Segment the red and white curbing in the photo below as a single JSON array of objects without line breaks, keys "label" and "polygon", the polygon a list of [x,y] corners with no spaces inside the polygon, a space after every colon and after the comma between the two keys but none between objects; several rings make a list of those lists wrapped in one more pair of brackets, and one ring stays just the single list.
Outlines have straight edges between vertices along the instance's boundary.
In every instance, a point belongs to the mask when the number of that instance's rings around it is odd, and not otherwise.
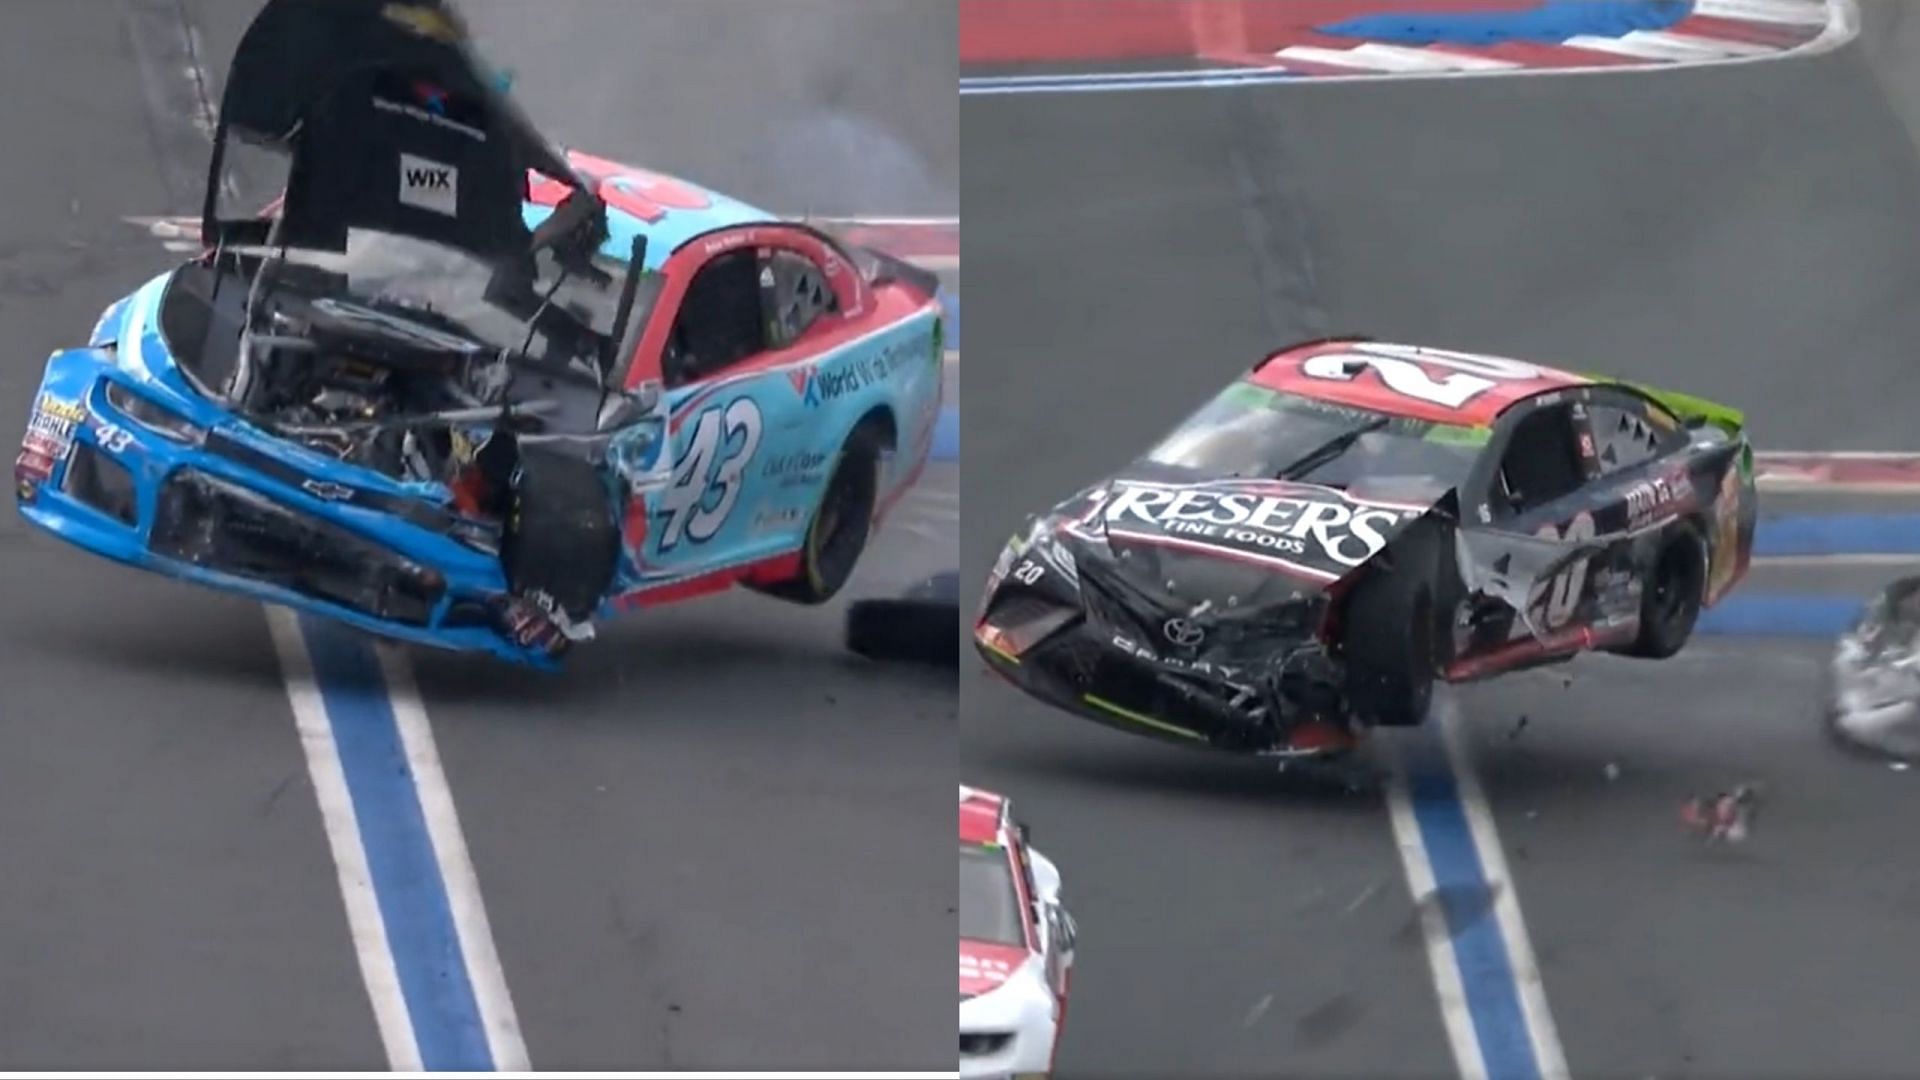
[{"label": "red and white curbing", "polygon": [[1370,42],[1348,45],[1335,38],[1314,33],[1312,42],[1287,45],[1267,55],[1213,56],[1217,59],[1319,79],[1484,75],[1537,72],[1555,74],[1587,73],[1745,62],[1833,50],[1858,35],[1859,17],[1855,0],[1697,0],[1688,16],[1664,31],[1635,30],[1618,37],[1576,36],[1558,44],[1510,43],[1480,47],[1456,44],[1416,46]]},{"label": "red and white curbing", "polygon": [[1755,453],[1756,484],[1763,490],[1786,492],[1818,492],[1896,495],[1920,495],[1920,452],[1827,452],[1774,451]]}]

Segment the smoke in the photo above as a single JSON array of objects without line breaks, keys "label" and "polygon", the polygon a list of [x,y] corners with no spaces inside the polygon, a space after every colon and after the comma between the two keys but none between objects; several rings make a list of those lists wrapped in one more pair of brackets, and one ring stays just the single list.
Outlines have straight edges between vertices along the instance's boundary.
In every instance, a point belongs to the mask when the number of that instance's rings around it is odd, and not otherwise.
[{"label": "smoke", "polygon": [[544,130],[583,150],[687,178],[781,213],[953,215],[958,207],[958,121],[955,5],[921,0],[627,0],[467,0],[462,4],[490,61],[515,72],[514,91]]}]

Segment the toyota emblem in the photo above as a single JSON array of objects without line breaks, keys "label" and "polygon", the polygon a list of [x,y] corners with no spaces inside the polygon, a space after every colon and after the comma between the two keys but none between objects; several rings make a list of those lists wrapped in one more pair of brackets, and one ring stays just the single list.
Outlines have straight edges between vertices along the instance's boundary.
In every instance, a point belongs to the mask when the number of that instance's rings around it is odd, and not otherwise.
[{"label": "toyota emblem", "polygon": [[1163,631],[1168,641],[1177,646],[1184,647],[1192,647],[1198,645],[1205,636],[1204,630],[1198,625],[1186,619],[1177,617],[1168,620],[1164,625]]}]

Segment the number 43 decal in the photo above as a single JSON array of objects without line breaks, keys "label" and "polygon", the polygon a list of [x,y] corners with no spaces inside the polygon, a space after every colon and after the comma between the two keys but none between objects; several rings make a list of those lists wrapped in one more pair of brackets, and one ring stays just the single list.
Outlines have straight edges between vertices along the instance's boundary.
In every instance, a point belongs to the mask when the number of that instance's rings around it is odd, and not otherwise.
[{"label": "number 43 decal", "polygon": [[663,554],[677,546],[683,537],[693,543],[705,543],[717,535],[738,503],[746,468],[758,451],[763,431],[762,414],[753,400],[741,397],[724,406],[711,407],[698,416],[686,451],[677,464],[671,486],[661,495],[660,508],[669,516],[658,544]]}]

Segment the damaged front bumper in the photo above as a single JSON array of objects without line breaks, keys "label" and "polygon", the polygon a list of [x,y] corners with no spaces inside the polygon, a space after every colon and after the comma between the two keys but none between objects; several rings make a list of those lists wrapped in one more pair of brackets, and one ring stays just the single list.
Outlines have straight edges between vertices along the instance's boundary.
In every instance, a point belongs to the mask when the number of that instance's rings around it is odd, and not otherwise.
[{"label": "damaged front bumper", "polygon": [[1230,752],[1290,756],[1346,748],[1347,740],[1304,739],[1307,732],[1345,731],[1342,665],[1311,637],[1296,637],[1285,646],[1238,663],[1157,650],[1143,643],[1144,633],[1122,633],[1089,614],[1025,593],[998,599],[974,627],[975,646],[990,667],[1029,695],[1080,716],[1120,730],[1192,746],[1206,746]]},{"label": "damaged front bumper", "polygon": [[515,662],[550,668],[559,649],[509,599],[497,555],[399,515],[349,504],[341,497],[347,486],[308,472],[253,437],[202,429],[165,431],[119,409],[100,383],[55,370],[42,394],[68,418],[56,431],[59,445],[32,442],[36,456],[15,466],[17,508],[28,522],[78,547],[123,564],[330,618],[385,637],[451,650],[484,652]]}]

